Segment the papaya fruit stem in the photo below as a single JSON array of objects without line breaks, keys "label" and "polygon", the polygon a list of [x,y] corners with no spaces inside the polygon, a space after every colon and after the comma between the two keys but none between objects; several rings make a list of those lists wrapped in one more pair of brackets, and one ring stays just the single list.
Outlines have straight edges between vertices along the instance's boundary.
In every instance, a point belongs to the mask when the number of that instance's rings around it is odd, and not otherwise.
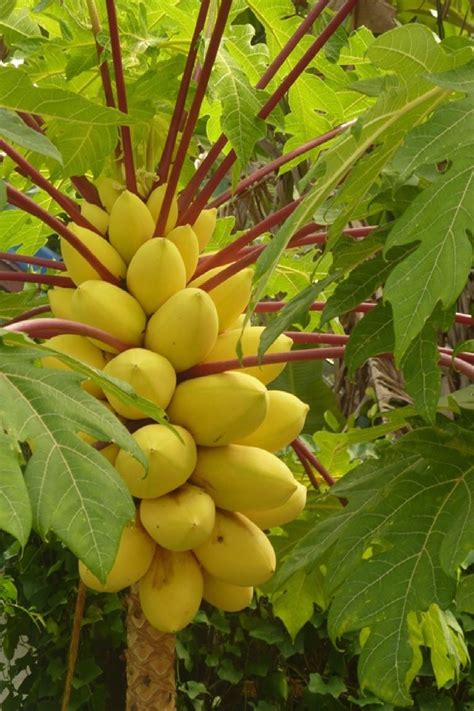
[{"label": "papaya fruit stem", "polygon": [[68,656],[68,661],[66,678],[61,707],[61,711],[68,711],[72,689],[75,670],[77,661],[79,646],[81,629],[85,606],[86,594],[86,587],[82,581],[79,581],[78,589],[74,614],[73,623]]}]

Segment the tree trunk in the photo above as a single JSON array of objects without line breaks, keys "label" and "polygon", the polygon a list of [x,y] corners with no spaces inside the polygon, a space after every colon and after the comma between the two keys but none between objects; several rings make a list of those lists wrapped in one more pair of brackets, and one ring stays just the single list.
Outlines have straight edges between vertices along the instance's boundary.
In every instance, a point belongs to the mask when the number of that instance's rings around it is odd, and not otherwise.
[{"label": "tree trunk", "polygon": [[128,596],[127,605],[127,650],[126,654],[127,668],[127,690],[126,707],[127,711],[175,711],[176,705],[175,664],[175,639],[174,635],[159,632],[148,623],[142,612],[136,590],[132,589]]}]

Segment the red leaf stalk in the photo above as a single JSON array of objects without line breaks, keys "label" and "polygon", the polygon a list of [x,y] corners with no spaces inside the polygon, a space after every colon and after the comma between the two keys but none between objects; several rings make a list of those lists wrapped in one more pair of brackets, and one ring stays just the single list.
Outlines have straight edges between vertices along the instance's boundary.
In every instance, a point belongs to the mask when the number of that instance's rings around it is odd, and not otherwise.
[{"label": "red leaf stalk", "polygon": [[[275,75],[284,62],[304,35],[311,27],[324,8],[328,4],[328,0],[321,0],[308,14],[294,34],[288,41],[276,57],[271,63],[257,84],[256,89],[264,89]],[[183,192],[180,207],[186,209],[186,205],[192,201],[201,183],[216,161],[227,142],[226,136],[222,133],[218,140],[210,150]]]},{"label": "red leaf stalk", "polygon": [[333,486],[335,483],[334,479],[324,466],[303,441],[302,439],[298,438],[293,441],[292,446],[296,452],[307,460],[319,473],[329,486]]},{"label": "red leaf stalk", "polygon": [[75,286],[71,279],[67,277],[37,273],[29,273],[13,271],[0,271],[0,282],[10,282],[31,283],[70,288],[74,288]]},{"label": "red leaf stalk", "polygon": [[211,36],[196,90],[183,131],[176,157],[172,168],[155,230],[155,237],[162,234],[167,221],[173,197],[176,191],[182,168],[200,111],[216,56],[218,51],[233,0],[222,0]]},{"label": "red leaf stalk", "polygon": [[[215,208],[219,207],[227,201],[236,197],[245,191],[253,184],[259,182],[271,173],[277,170],[282,166],[296,158],[325,143],[337,136],[356,122],[353,119],[352,121],[342,124],[334,129],[318,137],[306,142],[297,148],[268,163],[251,174],[238,183],[234,191],[230,189],[224,192],[206,206],[210,208]],[[194,204],[200,209],[202,202],[202,196],[207,191],[207,187],[212,179],[212,177]]]},{"label": "red leaf stalk", "polygon": [[31,180],[40,188],[49,194],[55,201],[69,216],[77,224],[97,232],[96,228],[87,220],[82,215],[78,205],[60,191],[50,182],[25,158],[12,147],[4,141],[0,139],[0,150],[4,151]]},{"label": "red leaf stalk", "polygon": [[34,338],[38,338],[47,339],[57,335],[69,334],[80,335],[97,339],[108,344],[120,352],[124,351],[133,347],[132,345],[124,343],[110,334],[100,329],[81,323],[69,320],[53,318],[43,318],[41,319],[19,321],[12,325],[6,326],[5,329],[9,331],[26,333]]},{"label": "red leaf stalk", "polygon": [[253,227],[236,240],[222,249],[214,255],[210,256],[205,262],[201,262],[196,271],[195,276],[196,277],[213,268],[229,261],[236,256],[241,249],[249,244],[256,238],[271,228],[282,222],[294,211],[302,199],[295,200],[269,216]]},{"label": "red leaf stalk", "polygon": [[300,461],[312,485],[315,489],[319,491],[319,485],[312,468],[309,462],[298,448],[297,446],[295,447],[294,441],[291,445],[296,455]]},{"label": "red leaf stalk", "polygon": [[200,35],[203,29],[210,5],[210,0],[202,0],[201,3],[184,69],[175,104],[173,113],[160,162],[158,172],[160,183],[166,182],[169,172],[172,158],[185,106],[187,96],[195,64],[198,51]]},{"label": "red leaf stalk", "polygon": [[101,201],[97,189],[91,181],[85,176],[74,176],[70,178],[71,183],[79,194],[89,203],[102,207]]},{"label": "red leaf stalk", "polygon": [[57,260],[49,259],[9,252],[0,252],[0,260],[16,263],[24,263],[62,271],[67,270],[63,262]]},{"label": "red leaf stalk", "polygon": [[466,376],[470,381],[474,380],[474,365],[469,364],[467,361],[458,357],[452,358],[452,356],[441,353],[439,361],[440,365],[447,368],[452,368],[456,370]]},{"label": "red leaf stalk", "polygon": [[199,287],[200,289],[208,292],[210,291],[246,267],[255,262],[261,251],[260,247],[258,246],[253,248],[247,254],[231,264],[226,268],[216,274],[205,282]]},{"label": "red leaf stalk", "polygon": [[109,68],[107,60],[103,58],[104,48],[98,40],[98,36],[101,30],[101,25],[94,0],[87,0],[87,4],[90,18],[92,31],[94,36],[96,49],[99,62],[99,66],[106,104],[108,106],[115,109],[115,102],[112,87]]},{"label": "red leaf stalk", "polygon": [[68,229],[66,225],[54,216],[50,214],[26,195],[22,193],[7,183],[7,199],[9,203],[36,217],[60,235],[78,251],[96,271],[102,279],[116,285],[120,285],[118,278],[108,270],[88,248]]},{"label": "red leaf stalk", "polygon": [[34,130],[40,133],[43,133],[42,128],[36,120],[32,115],[26,112],[18,111],[17,113],[24,122],[27,125]]},{"label": "red leaf stalk", "polygon": [[41,305],[43,306],[38,306],[25,311],[16,317],[11,319],[2,325],[4,327],[12,325],[21,321],[25,321],[29,319],[33,319],[42,314],[50,312],[51,310],[49,305]]},{"label": "red leaf stalk", "polygon": [[[118,103],[118,107],[124,114],[128,114],[128,109],[121,53],[119,32],[115,4],[114,0],[106,0],[107,11],[114,69]],[[121,128],[121,134],[126,186],[129,191],[136,194],[138,192],[135,173],[130,127],[123,124]]]}]

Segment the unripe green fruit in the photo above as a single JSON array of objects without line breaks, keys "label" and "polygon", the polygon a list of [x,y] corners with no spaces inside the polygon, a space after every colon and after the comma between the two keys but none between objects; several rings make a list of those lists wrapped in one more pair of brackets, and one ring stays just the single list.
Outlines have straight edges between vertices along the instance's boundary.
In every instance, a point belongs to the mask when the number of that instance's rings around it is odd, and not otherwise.
[{"label": "unripe green fruit", "polygon": [[203,583],[201,571],[198,563],[191,552],[174,552],[166,550],[157,546],[155,556],[147,573],[140,581],[139,586],[140,603],[144,614],[150,624],[161,632],[174,633],[182,629],[194,619],[202,600]]},{"label": "unripe green fruit", "polygon": [[284,504],[296,490],[297,484],[290,470],[278,457],[262,449],[232,444],[224,447],[199,448],[196,467],[190,480],[211,495],[219,508],[232,511],[255,510],[272,508]]},{"label": "unripe green fruit", "polygon": [[154,313],[172,296],[186,287],[186,269],[178,248],[167,239],[161,238],[156,238],[147,242],[140,247],[132,258],[127,271],[127,285],[128,289],[141,305],[147,315]]},{"label": "unripe green fruit", "polygon": [[258,447],[273,452],[288,446],[302,432],[309,409],[308,405],[292,394],[284,391],[270,390],[269,395],[267,415],[259,427],[244,438],[239,439],[236,443],[254,447]]},{"label": "unripe green fruit", "polygon": [[204,600],[215,607],[226,612],[237,612],[242,610],[250,605],[253,597],[253,587],[246,587],[234,585],[219,580],[211,575],[203,569],[203,579],[204,583],[203,596]]},{"label": "unripe green fruit", "polygon": [[[230,360],[236,360],[237,356],[237,344],[240,338],[243,356],[257,356],[261,337],[265,327],[249,326],[242,332],[240,328],[229,330],[219,335],[212,349],[207,355],[203,362],[208,363]],[[238,372],[243,372],[253,376],[266,385],[276,379],[286,367],[286,362],[273,364],[240,368]],[[294,343],[288,336],[281,334],[269,347],[266,353],[280,353],[289,351]]]},{"label": "unripe green fruit", "polygon": [[[176,374],[170,363],[161,356],[145,349],[139,348],[132,348],[118,355],[107,363],[104,368],[104,373],[128,382],[138,394],[164,409],[168,406],[174,392],[176,384]],[[106,391],[106,396],[113,409],[120,415],[128,419],[140,419],[146,416],[139,408],[123,403],[111,393]]]},{"label": "unripe green fruit", "polygon": [[99,592],[117,592],[135,583],[144,576],[151,564],[156,547],[155,543],[148,535],[141,526],[134,524],[126,525],[123,531],[114,563],[105,583],[101,583],[97,577],[79,560],[79,570],[80,578],[87,587]]},{"label": "unripe green fruit", "polygon": [[214,526],[215,518],[215,505],[213,499],[201,489],[192,485],[186,484],[181,487],[161,497],[152,499],[142,499],[140,506],[140,519],[148,534],[161,546],[169,550],[180,551],[189,550],[203,543],[210,536]]},{"label": "unripe green fruit", "polygon": [[117,181],[109,177],[101,176],[96,179],[95,184],[102,204],[108,213],[110,213],[115,202],[123,191],[123,189]]},{"label": "unripe green fruit", "polygon": [[254,511],[245,510],[241,512],[244,515],[261,529],[266,529],[281,526],[292,521],[297,518],[304,509],[306,503],[307,489],[303,484],[296,482],[297,486],[295,491],[285,503],[277,507],[269,509]]},{"label": "unripe green fruit", "polygon": [[[162,184],[153,190],[147,201],[147,206],[153,218],[154,224],[157,222],[161,209],[167,186],[166,184]],[[172,200],[164,231],[164,234],[158,236],[167,236],[170,231],[175,227],[178,217],[178,203],[175,195]]]},{"label": "unripe green fruit", "polygon": [[84,217],[89,222],[104,236],[107,232],[109,221],[109,214],[97,205],[84,201],[81,206],[81,213]]},{"label": "unripe green fruit", "polygon": [[217,219],[217,210],[213,207],[212,209],[202,210],[198,217],[192,226],[192,228],[196,235],[199,243],[199,249],[201,253],[209,242],[215,230]]},{"label": "unripe green fruit", "polygon": [[147,348],[166,357],[178,373],[188,369],[202,361],[211,349],[216,341],[218,329],[218,320],[215,307],[209,295],[198,289],[186,288],[171,296],[156,312],[148,322],[145,337],[145,344]]},{"label": "unripe green fruit", "polygon": [[[102,237],[89,229],[72,224],[69,228],[79,239],[98,259],[113,275],[119,279],[125,278],[126,270],[126,265],[117,251]],[[77,286],[88,280],[92,280],[101,279],[101,277],[93,266],[68,242],[64,238],[60,238],[61,252],[69,274],[71,278]]]},{"label": "unripe green fruit", "polygon": [[[82,283],[75,291],[72,300],[72,309],[74,320],[93,326],[107,332],[119,340],[132,346],[140,346],[142,341],[146,323],[146,316],[138,302],[129,294],[123,290],[107,282],[91,280]],[[93,339],[91,340],[104,350],[114,353],[116,349],[108,344]]]},{"label": "unripe green fruit", "polygon": [[[219,319],[219,333],[225,331],[239,316],[244,311],[248,304],[250,297],[253,271],[250,269],[243,269],[238,272],[208,292],[216,307]],[[189,287],[199,287],[225,268],[224,266],[212,269],[190,282]]]},{"label": "unripe green fruit", "polygon": [[260,529],[244,516],[238,513],[232,513],[217,510],[215,526],[210,538],[203,544],[194,550],[195,555],[204,569],[211,575],[221,581],[240,586],[254,586],[263,584],[273,575],[276,565],[276,556],[270,541]]},{"label": "unripe green fruit", "polygon": [[176,246],[180,253],[184,263],[186,271],[186,283],[190,280],[196,269],[199,257],[199,244],[195,233],[189,225],[175,227],[175,228],[166,234],[166,238]]},{"label": "unripe green fruit", "polygon": [[122,449],[115,460],[115,466],[127,485],[132,496],[143,498],[157,498],[179,487],[187,481],[195,467],[197,456],[195,442],[189,433],[181,427],[173,425],[174,430],[164,425],[152,424],[143,427],[136,431],[132,436],[144,453],[147,459],[149,468],[147,474],[141,464],[129,454]]},{"label": "unripe green fruit", "polygon": [[[102,370],[105,365],[105,359],[102,351],[85,337],[78,335],[63,334],[51,338],[46,341],[44,345],[60,352],[71,356],[95,368]],[[43,367],[70,370],[69,366],[54,356],[47,356],[41,359]],[[103,393],[102,389],[90,380],[85,380],[82,384],[83,388],[92,395],[98,398],[103,397]]]},{"label": "unripe green fruit", "polygon": [[168,409],[168,413],[172,421],[185,427],[193,436],[197,444],[208,447],[217,447],[225,445],[252,432],[264,419],[267,409],[267,390],[258,380],[242,373],[234,371],[191,379],[178,384]]},{"label": "unripe green fruit", "polygon": [[128,264],[140,246],[153,236],[155,224],[149,210],[143,201],[136,195],[126,189],[116,200],[110,213],[109,232],[109,239],[111,244]]}]

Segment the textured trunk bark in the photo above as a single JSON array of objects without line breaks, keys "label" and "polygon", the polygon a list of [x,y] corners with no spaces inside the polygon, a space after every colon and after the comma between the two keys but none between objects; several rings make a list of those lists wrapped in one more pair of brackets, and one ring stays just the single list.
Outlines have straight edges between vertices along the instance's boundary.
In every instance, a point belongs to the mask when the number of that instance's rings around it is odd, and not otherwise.
[{"label": "textured trunk bark", "polygon": [[132,589],[128,597],[127,626],[127,650],[126,654],[127,668],[127,688],[126,707],[127,711],[176,711],[175,661],[175,635],[161,633],[152,627],[147,621],[142,612],[136,590]]}]

